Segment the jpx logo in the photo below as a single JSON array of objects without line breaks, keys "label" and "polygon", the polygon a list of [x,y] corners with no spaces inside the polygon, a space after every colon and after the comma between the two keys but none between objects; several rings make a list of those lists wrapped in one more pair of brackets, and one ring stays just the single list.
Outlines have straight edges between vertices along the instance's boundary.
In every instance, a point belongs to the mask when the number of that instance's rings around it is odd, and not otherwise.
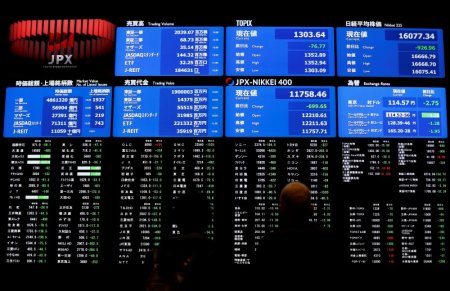
[{"label": "jpx logo", "polygon": [[50,65],[59,65],[61,64],[66,65],[70,65],[72,64],[71,57],[72,59],[73,55],[62,55],[58,54],[56,55],[51,55],[51,59],[50,62],[47,63]]}]

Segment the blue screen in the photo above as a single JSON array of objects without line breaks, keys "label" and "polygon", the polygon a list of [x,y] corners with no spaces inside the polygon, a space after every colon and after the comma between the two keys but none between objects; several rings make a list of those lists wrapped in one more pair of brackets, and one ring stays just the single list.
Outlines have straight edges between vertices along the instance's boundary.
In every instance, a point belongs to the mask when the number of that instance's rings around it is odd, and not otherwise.
[{"label": "blue screen", "polygon": [[267,87],[245,86],[228,86],[226,90],[226,136],[231,137],[336,137],[335,112],[335,87]]},{"label": "blue screen", "polygon": [[325,27],[227,27],[226,62],[226,74],[232,76],[268,76],[334,76],[334,32],[333,28]]},{"label": "blue screen", "polygon": [[117,29],[116,60],[115,72],[116,76],[217,76],[223,74],[223,27],[180,27],[176,28],[144,27],[137,28],[129,27],[121,27]]},{"label": "blue screen", "polygon": [[337,28],[337,54],[338,76],[363,76],[386,77],[426,77],[428,78],[445,77],[444,62],[443,34],[441,29],[403,29],[381,28]]},{"label": "blue screen", "polygon": [[113,136],[118,137],[220,137],[224,134],[222,128],[223,110],[223,88],[218,86],[182,87],[168,87],[116,87],[115,92]]},{"label": "blue screen", "polygon": [[111,87],[60,87],[44,88],[30,87],[28,88],[7,88],[6,95],[4,137],[15,137],[19,138],[38,137],[110,137],[111,104],[112,92]]},{"label": "blue screen", "polygon": [[440,88],[386,87],[382,88],[376,87],[338,87],[338,107],[339,113],[338,117],[339,133],[339,137],[364,137],[371,138],[375,137],[398,138],[447,138],[446,92],[444,88]]}]

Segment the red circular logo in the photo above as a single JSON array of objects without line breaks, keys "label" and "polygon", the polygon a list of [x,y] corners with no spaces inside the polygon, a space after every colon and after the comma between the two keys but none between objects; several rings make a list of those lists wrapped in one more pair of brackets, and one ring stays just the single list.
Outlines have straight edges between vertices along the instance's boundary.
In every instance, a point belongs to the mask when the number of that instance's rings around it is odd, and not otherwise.
[{"label": "red circular logo", "polygon": [[108,21],[101,19],[60,19],[56,20],[22,20],[11,24],[9,39],[11,52],[19,56],[42,61],[61,58],[61,62],[68,58],[78,60],[86,59],[104,55],[108,53],[113,49],[113,45],[115,38],[115,25]]}]

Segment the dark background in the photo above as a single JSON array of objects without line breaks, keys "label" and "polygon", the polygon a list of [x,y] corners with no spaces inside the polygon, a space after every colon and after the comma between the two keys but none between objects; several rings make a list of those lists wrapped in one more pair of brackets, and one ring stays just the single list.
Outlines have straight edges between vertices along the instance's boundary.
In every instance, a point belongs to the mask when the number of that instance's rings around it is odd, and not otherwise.
[{"label": "dark background", "polygon": [[[74,15],[62,13],[56,14],[22,15],[18,13],[2,17],[0,21],[0,110],[3,112],[5,87],[15,86],[15,80],[82,79],[94,78],[111,86],[123,85],[124,77],[114,77],[114,51],[109,55],[95,61],[82,63],[76,70],[44,70],[42,64],[16,57],[9,53],[7,36],[10,23],[20,20],[25,20],[49,18],[53,19],[80,18],[103,18],[119,26],[125,26],[127,20],[163,21],[174,22],[176,26],[190,25],[225,26],[236,26],[235,19],[253,19],[253,26],[321,26],[344,27],[346,20],[371,20],[396,23],[402,23],[404,28],[443,28],[447,73],[450,67],[449,62],[450,33],[448,17],[442,16],[351,16],[306,15],[299,12],[299,16],[252,16],[252,14],[228,16],[221,15],[197,16],[159,16],[154,13],[147,15],[110,16],[100,13],[95,15],[84,13]],[[0,262],[4,271],[1,276],[4,286],[12,286],[4,290],[47,290],[51,288],[62,290],[137,290],[146,276],[147,268],[140,265],[121,266],[109,263],[107,259],[95,266],[73,265],[64,266],[53,264],[43,265],[6,265],[4,261]],[[424,283],[432,290],[441,283],[448,288],[449,282],[447,278],[449,271],[448,262],[446,267],[426,266],[422,265],[412,266],[399,265],[395,266],[352,266],[344,262],[336,268],[336,274],[324,274],[333,286],[342,286],[350,289],[358,287],[363,288],[374,285],[378,285],[389,288],[396,284],[401,284],[405,287],[412,283]],[[230,259],[219,272],[223,272],[225,276],[224,282],[219,282],[219,286],[226,286],[228,290],[252,290],[252,278],[250,266],[237,266],[232,264],[231,199],[227,194],[220,192],[216,200],[217,224],[216,234]],[[393,86],[433,86],[449,88],[448,77],[441,79],[366,78],[370,81],[388,81]],[[224,85],[225,76],[219,77],[192,78],[186,77],[149,77],[145,79],[174,81],[176,85]],[[309,78],[293,77],[294,85],[346,85],[348,78],[330,77],[321,77]],[[120,144],[116,139],[104,139],[106,145],[105,162],[114,168],[114,156]],[[4,233],[6,212],[6,195],[0,198],[0,235],[1,258],[5,249],[2,237]],[[8,169],[8,147],[10,140],[0,138],[2,169]],[[232,143],[224,138],[218,142],[220,150],[226,151]],[[105,238],[100,253],[109,254],[112,247]],[[114,217],[113,204],[103,217],[106,223]],[[5,194],[8,177],[6,173],[1,179],[2,188],[0,193]],[[333,219],[343,220],[342,214],[335,210]],[[114,225],[109,224],[105,229],[107,233],[114,231]],[[105,192],[113,191],[113,184],[106,187]],[[3,128],[3,115],[0,115],[0,128]],[[224,165],[229,156],[225,155],[221,158]],[[361,185],[361,191],[367,191],[367,185]],[[231,189],[226,185],[222,185],[225,192]],[[336,240],[344,240],[346,232]],[[238,283],[242,280],[247,281],[249,285]],[[106,178],[113,178],[113,174],[107,174]],[[336,194],[343,189],[333,189]],[[449,207],[447,196],[445,205]],[[304,280],[299,275],[299,283]],[[335,164],[335,169],[339,170],[339,166]],[[339,151],[336,159],[340,159]],[[447,223],[449,218],[447,209]],[[335,143],[340,143],[336,138]]]}]

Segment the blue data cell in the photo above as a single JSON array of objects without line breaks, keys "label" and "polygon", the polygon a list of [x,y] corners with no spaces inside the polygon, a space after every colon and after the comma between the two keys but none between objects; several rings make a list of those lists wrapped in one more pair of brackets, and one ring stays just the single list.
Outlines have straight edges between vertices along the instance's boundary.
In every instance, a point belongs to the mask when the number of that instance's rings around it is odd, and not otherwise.
[{"label": "blue data cell", "polygon": [[441,78],[445,77],[445,67],[443,43],[443,33],[441,29],[406,29],[384,28],[337,28],[337,54],[338,76],[367,77],[365,76],[382,77],[406,77]]},{"label": "blue data cell", "polygon": [[6,97],[4,136],[22,138],[39,137],[110,137],[110,131],[112,88],[108,87],[31,87],[27,88],[7,88]]},{"label": "blue data cell", "polygon": [[115,72],[116,76],[216,76],[223,75],[223,37],[224,27],[121,27],[117,31],[116,60]]},{"label": "blue data cell", "polygon": [[384,138],[447,138],[446,92],[445,88],[383,87],[338,87],[339,137]]},{"label": "blue data cell", "polygon": [[334,32],[333,28],[327,27],[227,27],[226,64],[226,73],[230,76],[334,76]]},{"label": "blue data cell", "polygon": [[168,87],[115,87],[115,94],[113,130],[113,136],[118,137],[223,137],[223,88],[218,86],[180,87]]},{"label": "blue data cell", "polygon": [[266,87],[228,86],[226,90],[226,137],[336,137],[335,112],[335,87]]}]

